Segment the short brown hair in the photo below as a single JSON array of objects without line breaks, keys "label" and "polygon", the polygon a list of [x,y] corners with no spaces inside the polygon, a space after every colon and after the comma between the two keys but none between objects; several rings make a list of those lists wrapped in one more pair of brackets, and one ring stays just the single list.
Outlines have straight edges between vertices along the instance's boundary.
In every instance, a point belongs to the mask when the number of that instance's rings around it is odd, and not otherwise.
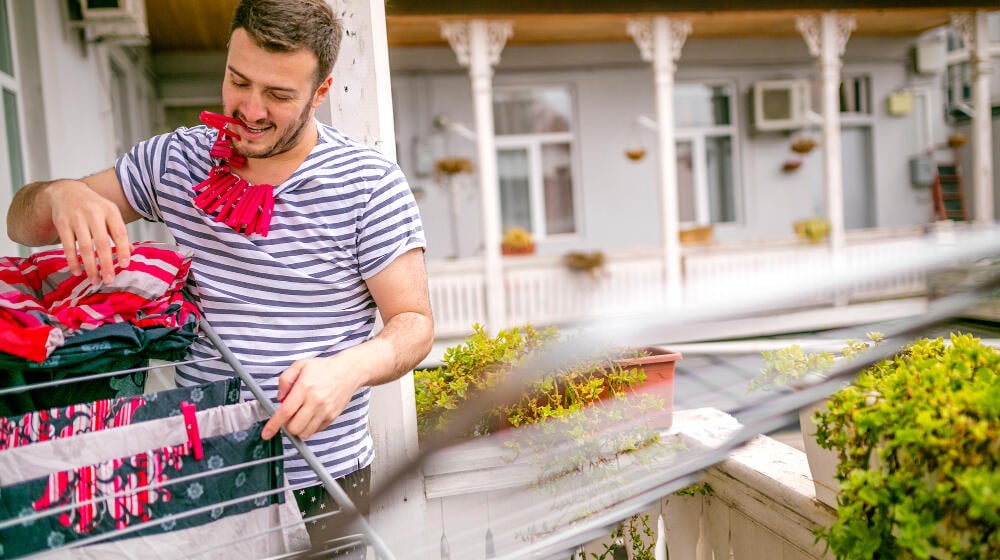
[{"label": "short brown hair", "polygon": [[257,46],[268,51],[286,53],[306,48],[315,54],[318,60],[316,87],[331,73],[338,54],[341,39],[344,33],[341,20],[335,16],[330,6],[323,0],[241,0],[234,13],[231,25],[230,34],[238,28],[244,29]]}]

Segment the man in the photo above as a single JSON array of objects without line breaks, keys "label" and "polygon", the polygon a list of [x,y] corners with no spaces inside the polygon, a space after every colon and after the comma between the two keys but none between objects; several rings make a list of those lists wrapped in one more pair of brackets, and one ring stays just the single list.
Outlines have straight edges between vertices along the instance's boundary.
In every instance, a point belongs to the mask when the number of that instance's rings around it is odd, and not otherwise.
[{"label": "man", "polygon": [[[433,328],[422,252],[426,242],[416,205],[404,177],[394,163],[315,120],[314,113],[331,89],[330,74],[344,29],[324,0],[242,0],[233,17],[222,94],[233,156],[213,157],[222,133],[210,127],[182,128],[137,144],[111,168],[80,180],[63,180],[30,184],[17,192],[7,216],[10,239],[31,246],[62,242],[73,274],[86,273],[94,283],[114,279],[112,242],[121,264],[127,265],[130,254],[125,224],[141,218],[164,222],[179,245],[195,252],[188,286],[207,319],[267,394],[281,404],[264,429],[264,438],[273,437],[281,427],[306,441],[325,467],[351,493],[368,487],[373,445],[366,426],[371,386],[395,380],[413,368],[431,349]],[[274,207],[265,235],[219,221],[221,210],[196,201],[195,188],[221,168],[232,172],[241,185],[273,186]],[[177,367],[178,383],[186,385],[219,379],[232,373],[211,363]],[[301,459],[292,459],[285,467],[291,485],[316,484],[316,476]],[[199,341],[190,349],[193,358],[217,354]],[[385,327],[371,338],[377,308]],[[309,492],[321,496],[321,485]]]}]

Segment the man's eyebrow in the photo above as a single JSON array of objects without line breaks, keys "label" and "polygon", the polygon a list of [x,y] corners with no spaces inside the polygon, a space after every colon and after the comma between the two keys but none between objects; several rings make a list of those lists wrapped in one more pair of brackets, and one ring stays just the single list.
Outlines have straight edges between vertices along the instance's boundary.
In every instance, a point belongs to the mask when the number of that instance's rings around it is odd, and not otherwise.
[{"label": "man's eyebrow", "polygon": [[[295,88],[275,86],[271,86],[265,85],[265,89],[272,91],[285,92],[295,94],[297,94],[297,90]],[[242,73],[238,71],[230,65],[227,66],[228,71],[234,74],[241,79],[247,81],[251,81],[247,76]]]}]

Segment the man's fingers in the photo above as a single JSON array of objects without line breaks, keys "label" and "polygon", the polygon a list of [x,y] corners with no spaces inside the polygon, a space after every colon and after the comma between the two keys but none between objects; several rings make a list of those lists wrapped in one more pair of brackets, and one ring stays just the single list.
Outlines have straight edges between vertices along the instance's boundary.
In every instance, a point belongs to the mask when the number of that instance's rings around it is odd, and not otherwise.
[{"label": "man's fingers", "polygon": [[95,248],[99,265],[99,269],[102,279],[105,284],[110,284],[114,281],[115,273],[114,259],[111,246],[110,239],[105,235],[99,234],[94,237]]},{"label": "man's fingers", "polygon": [[107,227],[116,248],[118,262],[121,268],[126,268],[130,265],[131,248],[126,227],[119,213],[112,213],[107,220]]},{"label": "man's fingers", "polygon": [[92,284],[98,284],[100,280],[98,274],[98,265],[95,258],[94,245],[89,228],[83,227],[75,228],[77,240],[77,246],[79,253],[79,257],[88,278]]},{"label": "man's fingers", "polygon": [[278,389],[276,397],[279,402],[283,402],[297,379],[302,370],[302,364],[299,362],[294,362],[291,366],[282,373],[279,377]]},{"label": "man's fingers", "polygon": [[60,241],[63,246],[65,255],[70,272],[75,276],[79,276],[83,272],[77,256],[76,243],[76,237],[71,227],[66,224],[56,224],[56,226]]},{"label": "man's fingers", "polygon": [[279,406],[275,414],[271,417],[262,430],[262,438],[267,440],[274,436],[287,421],[292,418],[302,405],[302,399],[296,392],[292,392]]}]

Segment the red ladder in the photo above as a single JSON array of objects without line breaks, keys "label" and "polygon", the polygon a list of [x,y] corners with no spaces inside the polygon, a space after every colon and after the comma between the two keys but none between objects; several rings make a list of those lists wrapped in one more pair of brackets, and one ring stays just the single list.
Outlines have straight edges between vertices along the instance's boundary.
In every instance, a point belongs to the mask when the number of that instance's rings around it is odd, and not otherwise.
[{"label": "red ladder", "polygon": [[965,200],[961,178],[958,166],[958,154],[955,153],[952,163],[936,163],[936,171],[932,186],[932,192],[934,208],[934,220],[968,221],[969,217]]}]

